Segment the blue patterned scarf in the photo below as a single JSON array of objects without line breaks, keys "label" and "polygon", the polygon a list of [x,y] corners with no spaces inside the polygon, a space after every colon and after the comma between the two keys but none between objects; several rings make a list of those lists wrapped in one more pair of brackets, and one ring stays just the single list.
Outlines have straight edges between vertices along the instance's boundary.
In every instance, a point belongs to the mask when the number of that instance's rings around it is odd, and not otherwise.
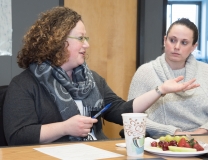
[{"label": "blue patterned scarf", "polygon": [[49,61],[47,61],[41,64],[33,63],[29,66],[31,71],[42,85],[48,92],[57,106],[61,115],[63,120],[66,120],[80,113],[80,112],[74,100],[81,100],[83,104],[84,108],[83,112],[84,116],[91,116],[91,111],[97,111],[101,110],[103,104],[103,100],[97,87],[93,77],[92,73],[87,66],[86,63],[83,64],[74,69],[72,75],[72,81],[69,77],[65,71],[60,67],[56,67],[51,65]]}]

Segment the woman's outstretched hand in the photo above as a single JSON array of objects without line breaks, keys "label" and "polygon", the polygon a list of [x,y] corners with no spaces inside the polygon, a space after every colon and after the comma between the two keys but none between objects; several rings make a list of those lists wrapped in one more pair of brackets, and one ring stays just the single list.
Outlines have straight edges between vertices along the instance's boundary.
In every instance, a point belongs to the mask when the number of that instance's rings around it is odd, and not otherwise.
[{"label": "woman's outstretched hand", "polygon": [[197,79],[193,79],[189,81],[181,83],[177,83],[184,79],[184,77],[182,76],[181,76],[177,77],[177,78],[165,81],[160,87],[159,85],[160,91],[164,94],[178,92],[189,90],[200,86],[199,84],[193,82],[197,81],[195,80]]}]

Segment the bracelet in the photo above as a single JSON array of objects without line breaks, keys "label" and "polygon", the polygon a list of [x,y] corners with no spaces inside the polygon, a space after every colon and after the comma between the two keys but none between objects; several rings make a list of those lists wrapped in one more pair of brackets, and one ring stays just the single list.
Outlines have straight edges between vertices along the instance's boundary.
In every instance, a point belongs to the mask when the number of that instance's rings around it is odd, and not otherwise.
[{"label": "bracelet", "polygon": [[158,87],[158,85],[155,89],[157,93],[161,95],[163,97],[167,94],[162,94]]}]

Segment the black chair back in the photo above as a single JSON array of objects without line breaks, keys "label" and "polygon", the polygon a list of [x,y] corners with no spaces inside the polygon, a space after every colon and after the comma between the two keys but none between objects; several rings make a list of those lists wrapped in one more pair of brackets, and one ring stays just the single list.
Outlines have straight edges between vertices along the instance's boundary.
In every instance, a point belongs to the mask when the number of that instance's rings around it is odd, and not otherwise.
[{"label": "black chair back", "polygon": [[4,133],[3,122],[3,106],[6,93],[8,86],[6,85],[4,86],[0,86],[0,146],[7,146],[7,144]]}]

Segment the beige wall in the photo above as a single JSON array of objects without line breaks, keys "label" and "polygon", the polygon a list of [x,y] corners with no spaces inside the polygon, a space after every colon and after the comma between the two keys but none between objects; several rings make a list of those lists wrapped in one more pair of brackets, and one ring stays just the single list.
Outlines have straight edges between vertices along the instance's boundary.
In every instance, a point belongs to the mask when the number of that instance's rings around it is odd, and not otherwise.
[{"label": "beige wall", "polygon": [[[136,69],[136,32],[137,10],[137,0],[65,0],[64,5],[76,11],[81,14],[87,31],[87,34],[90,38],[90,47],[88,50],[89,57],[87,63],[90,69],[94,70],[100,74],[104,78],[105,78],[108,84],[115,93],[121,97],[126,100],[131,79]],[[103,129],[105,133],[108,138],[120,138],[119,132],[123,127],[106,121]]]}]

